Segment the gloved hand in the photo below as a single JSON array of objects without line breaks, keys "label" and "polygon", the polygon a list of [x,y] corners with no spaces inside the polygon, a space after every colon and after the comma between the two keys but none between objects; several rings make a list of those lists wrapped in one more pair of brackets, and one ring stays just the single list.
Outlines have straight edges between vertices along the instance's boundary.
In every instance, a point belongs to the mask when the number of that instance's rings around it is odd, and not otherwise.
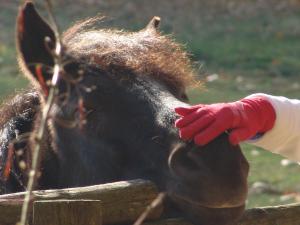
[{"label": "gloved hand", "polygon": [[274,109],[270,102],[263,96],[254,96],[230,103],[220,103],[208,105],[202,105],[202,104],[189,107],[183,107],[175,108],[175,112],[182,117],[175,121],[175,125],[179,130],[180,137],[185,140],[194,140],[195,143],[199,145],[204,145],[211,141],[225,131],[229,131],[229,141],[234,145],[235,145],[242,141],[250,139],[258,134],[262,134],[270,130],[274,125],[276,117],[276,114]]}]

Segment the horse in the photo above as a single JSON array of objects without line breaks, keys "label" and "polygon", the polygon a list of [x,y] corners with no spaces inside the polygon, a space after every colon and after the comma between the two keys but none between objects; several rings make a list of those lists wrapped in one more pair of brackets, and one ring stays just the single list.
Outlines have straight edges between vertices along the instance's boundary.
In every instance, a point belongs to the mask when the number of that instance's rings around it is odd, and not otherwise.
[{"label": "horse", "polygon": [[57,90],[47,123],[44,138],[38,142],[34,136],[41,124],[43,108],[51,87],[49,83],[52,77],[55,60],[52,52],[57,42],[57,36],[52,28],[37,12],[32,2],[26,2],[20,9],[17,17],[16,40],[18,59],[21,70],[30,81],[30,87],[4,103],[0,111],[0,141],[1,177],[0,188],[2,194],[23,191],[28,178],[28,169],[32,159],[34,146],[40,143],[41,151],[36,189],[68,188],[141,178],[153,181],[160,190],[167,193],[170,204],[170,215],[173,211],[198,225],[223,225],[232,224],[243,214],[247,193],[247,180],[249,165],[238,146],[230,145],[226,132],[205,146],[197,146],[192,142],[185,142],[178,137],[178,132],[174,126],[174,122],[177,117],[174,111],[175,107],[189,105],[185,89],[193,79],[194,71],[188,56],[181,46],[169,37],[164,35],[158,30],[159,18],[153,18],[145,28],[136,32],[131,32],[109,29],[98,29],[93,26],[98,19],[94,18],[79,22],[64,32],[61,38],[62,48],[61,53],[62,67],[57,83]]}]

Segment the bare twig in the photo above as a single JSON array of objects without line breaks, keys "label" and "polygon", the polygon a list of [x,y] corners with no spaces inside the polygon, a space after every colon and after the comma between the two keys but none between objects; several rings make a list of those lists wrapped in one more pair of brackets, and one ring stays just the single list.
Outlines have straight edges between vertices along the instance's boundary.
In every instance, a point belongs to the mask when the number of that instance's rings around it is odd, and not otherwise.
[{"label": "bare twig", "polygon": [[161,204],[162,204],[167,195],[163,192],[162,192],[157,195],[157,196],[147,207],[144,211],[138,218],[133,225],[141,225],[144,221],[154,209],[155,209]]},{"label": "bare twig", "polygon": [[[47,97],[45,106],[43,108],[41,122],[36,134],[35,135],[34,139],[36,143],[33,151],[33,155],[31,168],[29,174],[26,194],[24,200],[24,202],[22,206],[21,219],[19,223],[21,225],[26,225],[28,218],[28,211],[32,194],[33,189],[36,181],[37,175],[37,170],[40,154],[41,142],[44,138],[47,122],[49,113],[53,104],[55,97],[58,92],[56,86],[60,73],[62,69],[62,59],[61,54],[62,46],[59,32],[57,24],[55,20],[52,12],[52,8],[50,0],[45,0],[47,9],[49,16],[51,24],[54,30],[56,40],[54,52],[51,52],[54,58],[54,67],[50,90],[49,89],[49,94]],[[49,42],[49,38],[45,38],[45,42]]]}]

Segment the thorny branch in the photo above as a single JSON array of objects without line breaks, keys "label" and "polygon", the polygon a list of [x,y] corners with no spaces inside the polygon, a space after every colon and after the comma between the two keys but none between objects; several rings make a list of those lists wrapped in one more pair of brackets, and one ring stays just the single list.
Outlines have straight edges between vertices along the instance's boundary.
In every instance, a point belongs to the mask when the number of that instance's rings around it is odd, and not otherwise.
[{"label": "thorny branch", "polygon": [[[22,206],[21,217],[19,225],[26,225],[28,218],[28,211],[33,190],[37,176],[37,170],[39,159],[40,154],[41,142],[43,140],[47,124],[48,116],[54,101],[55,97],[57,94],[57,89],[56,85],[61,71],[63,69],[61,53],[62,46],[59,32],[58,27],[53,15],[52,10],[52,6],[50,0],[45,0],[46,6],[49,16],[51,24],[53,27],[56,39],[55,49],[52,53],[54,60],[54,67],[50,90],[46,100],[46,103],[42,110],[43,110],[42,114],[41,123],[36,133],[34,138],[36,143],[33,151],[33,155],[31,167],[28,180],[27,189],[23,205]],[[45,38],[45,45],[49,44],[49,38]]]}]

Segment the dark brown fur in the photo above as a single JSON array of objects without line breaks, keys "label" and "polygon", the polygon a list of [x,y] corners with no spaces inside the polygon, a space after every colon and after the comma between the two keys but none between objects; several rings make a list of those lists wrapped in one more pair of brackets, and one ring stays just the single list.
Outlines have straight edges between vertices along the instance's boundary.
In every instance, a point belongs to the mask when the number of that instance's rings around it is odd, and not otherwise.
[{"label": "dark brown fur", "polygon": [[175,42],[168,36],[161,35],[159,31],[151,24],[146,28],[138,32],[126,32],[117,30],[97,29],[91,28],[93,24],[98,22],[99,18],[94,18],[78,23],[66,31],[63,36],[64,43],[66,44],[72,53],[87,56],[93,61],[98,64],[103,68],[107,68],[112,65],[118,65],[121,71],[123,66],[125,71],[133,71],[133,73],[152,77],[165,83],[176,93],[185,91],[186,86],[190,84],[194,81],[194,72],[191,66],[191,63],[187,55],[186,51],[183,51],[182,46]]},{"label": "dark brown fur", "polygon": [[[227,134],[223,134],[208,145],[200,147],[180,140],[173,124],[176,118],[173,107],[186,105],[187,98],[185,91],[187,85],[193,81],[193,69],[185,51],[169,37],[161,35],[157,30],[158,19],[153,19],[146,28],[138,32],[129,32],[89,28],[98,20],[92,19],[77,24],[65,32],[62,39],[63,46],[62,57],[64,67],[57,85],[58,93],[53,104],[45,138],[42,142],[42,154],[40,168],[41,175],[38,181],[38,188],[59,188],[89,185],[122,180],[142,178],[151,180],[156,183],[159,189],[168,193],[171,213],[186,217],[197,224],[214,225],[230,225],[243,213],[247,190],[248,164],[238,146],[229,145]],[[31,139],[16,144],[15,150],[24,149],[26,154],[19,159],[16,155],[9,179],[1,182],[2,193],[19,191],[23,189],[21,183],[26,183],[26,173],[18,168],[18,161],[23,160],[30,162],[31,150],[35,143],[33,136],[40,125],[41,112],[47,91],[37,76],[36,65],[42,65],[42,73],[44,81],[51,80],[54,59],[45,46],[45,37],[50,38],[52,48],[56,40],[52,29],[36,12],[32,3],[26,3],[20,10],[17,23],[17,46],[21,68],[34,86],[33,90],[17,96],[0,111],[3,115],[0,121],[1,132],[0,141],[1,161],[5,161],[9,144],[16,139],[19,134],[31,133]],[[78,123],[71,127],[66,124]]]}]

